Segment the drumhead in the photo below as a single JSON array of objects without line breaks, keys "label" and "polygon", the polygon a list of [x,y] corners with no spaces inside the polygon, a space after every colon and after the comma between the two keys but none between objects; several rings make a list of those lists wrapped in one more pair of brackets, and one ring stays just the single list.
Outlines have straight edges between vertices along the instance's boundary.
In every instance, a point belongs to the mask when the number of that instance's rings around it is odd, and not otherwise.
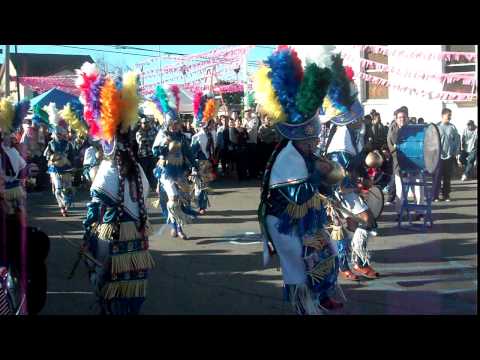
[{"label": "drumhead", "polygon": [[384,206],[384,197],[383,193],[379,187],[377,186],[373,186],[369,189],[368,193],[363,194],[363,197],[374,217],[376,219],[380,216],[383,210]]},{"label": "drumhead", "polygon": [[437,168],[440,160],[441,150],[441,145],[439,132],[437,126],[431,123],[425,130],[424,147],[424,155],[425,169],[431,174],[433,174]]}]

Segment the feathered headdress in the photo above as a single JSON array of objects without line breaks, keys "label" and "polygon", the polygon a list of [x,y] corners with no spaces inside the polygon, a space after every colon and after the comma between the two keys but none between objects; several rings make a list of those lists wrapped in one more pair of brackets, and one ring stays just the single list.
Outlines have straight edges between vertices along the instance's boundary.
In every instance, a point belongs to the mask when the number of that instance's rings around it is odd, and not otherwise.
[{"label": "feathered headdress", "polygon": [[322,122],[332,121],[335,125],[346,125],[363,117],[364,113],[363,108],[358,99],[358,91],[353,80],[354,72],[350,67],[344,67],[340,54],[336,54],[332,59],[331,69],[332,73],[332,80],[326,96],[322,105]]},{"label": "feathered headdress", "polygon": [[218,110],[217,105],[214,99],[212,94],[204,94],[200,91],[195,93],[194,98],[193,104],[193,108],[195,119],[195,126],[198,127],[202,125],[207,125],[209,120],[213,118],[216,114]]},{"label": "feathered headdress", "polygon": [[157,86],[155,93],[150,100],[146,102],[146,106],[149,107],[153,114],[155,119],[161,126],[166,127],[173,121],[176,120],[178,115],[180,102],[179,87],[175,85],[173,85],[167,88],[162,86]]},{"label": "feathered headdress", "polygon": [[36,124],[36,125],[40,124],[44,124],[48,126],[49,126],[48,114],[41,108],[40,104],[37,104],[33,107],[33,111],[32,124]]},{"label": "feathered headdress", "polygon": [[84,107],[83,112],[83,116],[87,124],[90,135],[95,139],[103,139],[109,141],[113,140],[118,131],[125,133],[138,119],[138,107],[140,99],[138,92],[138,75],[133,72],[124,73],[122,78],[112,79],[109,75],[103,76],[95,65],[87,62],[82,65],[81,69],[76,70],[78,77],[76,81],[76,85],[80,90],[81,94],[79,98]]},{"label": "feathered headdress", "polygon": [[16,131],[21,125],[23,120],[27,114],[30,104],[29,100],[23,100],[19,102],[14,105],[10,100],[6,98],[2,98],[0,101],[0,127],[4,132],[8,133]]},{"label": "feathered headdress", "polygon": [[80,137],[86,137],[88,133],[88,127],[81,119],[78,112],[74,108],[71,103],[67,103],[64,107],[59,113],[62,118],[63,118],[70,128],[74,130]]},{"label": "feathered headdress", "polygon": [[[254,85],[255,99],[262,109],[270,118],[282,135],[290,139],[302,139],[315,136],[319,128],[314,120],[314,118],[322,104],[332,76],[331,71],[327,66],[333,54],[333,46],[316,46],[312,48],[301,47],[301,51],[297,52],[294,48],[286,46],[279,46],[273,54],[267,59],[254,76]],[[308,122],[313,126],[307,126]]]}]

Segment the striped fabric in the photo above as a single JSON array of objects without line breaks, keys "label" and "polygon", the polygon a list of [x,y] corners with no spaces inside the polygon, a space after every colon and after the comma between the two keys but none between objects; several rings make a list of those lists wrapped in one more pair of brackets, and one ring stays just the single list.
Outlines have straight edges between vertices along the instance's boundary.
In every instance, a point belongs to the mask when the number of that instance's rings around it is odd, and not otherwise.
[{"label": "striped fabric", "polygon": [[3,315],[10,315],[12,314],[7,300],[7,290],[6,292],[7,286],[7,272],[5,268],[1,266],[0,271],[0,316]]}]

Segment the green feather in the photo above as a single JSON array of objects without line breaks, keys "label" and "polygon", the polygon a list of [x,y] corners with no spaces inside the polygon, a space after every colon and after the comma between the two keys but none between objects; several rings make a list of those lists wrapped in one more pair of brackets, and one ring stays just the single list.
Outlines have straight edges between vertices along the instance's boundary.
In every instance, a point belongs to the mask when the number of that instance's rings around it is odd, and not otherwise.
[{"label": "green feather", "polygon": [[255,106],[255,97],[254,92],[249,92],[248,95],[247,101],[248,105],[250,108],[254,108]]},{"label": "green feather", "polygon": [[326,94],[331,77],[331,73],[329,69],[320,69],[318,65],[314,63],[311,63],[306,66],[304,73],[304,77],[296,97],[296,106],[305,118],[309,118],[313,116],[321,105]]},{"label": "green feather", "polygon": [[335,54],[332,58],[332,75],[335,80],[336,85],[339,89],[341,95],[340,102],[348,108],[352,105],[354,101],[354,97],[351,96],[350,91],[350,81],[345,73],[345,69],[343,65],[343,60],[340,54]]}]

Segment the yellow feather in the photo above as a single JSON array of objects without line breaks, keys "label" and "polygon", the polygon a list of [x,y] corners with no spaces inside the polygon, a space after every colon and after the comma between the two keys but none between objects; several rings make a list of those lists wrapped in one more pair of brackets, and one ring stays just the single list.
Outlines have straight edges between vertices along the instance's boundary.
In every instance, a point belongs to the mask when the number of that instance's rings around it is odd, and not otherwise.
[{"label": "yellow feather", "polygon": [[123,76],[121,95],[122,100],[121,113],[120,117],[122,125],[122,131],[124,132],[135,123],[139,120],[138,113],[138,107],[140,100],[138,93],[137,73],[133,72],[126,72]]},{"label": "yellow feather", "polygon": [[88,131],[84,124],[83,124],[72,109],[70,104],[69,103],[60,111],[60,115],[75,132],[81,137],[86,137]]},{"label": "yellow feather", "polygon": [[256,102],[260,105],[264,113],[268,115],[272,122],[273,123],[281,122],[286,121],[287,118],[280,103],[276,95],[270,79],[268,75],[271,70],[268,66],[262,65],[255,75],[254,78],[254,89]]},{"label": "yellow feather", "polygon": [[326,116],[327,116],[331,118],[341,114],[341,111],[335,108],[329,99],[327,95],[324,99],[322,107],[323,107]]},{"label": "yellow feather", "polygon": [[6,98],[2,98],[0,101],[0,128],[5,132],[9,132],[11,127],[15,112],[14,106],[10,100]]},{"label": "yellow feather", "polygon": [[154,102],[150,101],[146,101],[145,104],[146,107],[153,113],[154,119],[158,122],[160,126],[162,126],[164,122],[164,118],[162,114],[159,110]]}]

